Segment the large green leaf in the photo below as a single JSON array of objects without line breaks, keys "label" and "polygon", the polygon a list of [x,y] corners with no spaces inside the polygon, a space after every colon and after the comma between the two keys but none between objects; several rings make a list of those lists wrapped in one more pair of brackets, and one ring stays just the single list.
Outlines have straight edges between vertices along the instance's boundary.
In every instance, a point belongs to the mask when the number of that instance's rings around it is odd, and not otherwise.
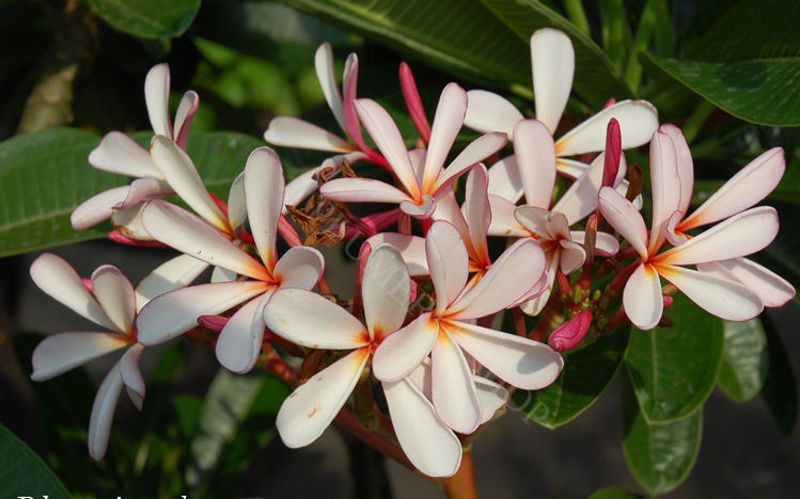
[{"label": "large green leaf", "polygon": [[21,496],[42,497],[46,495],[53,499],[70,498],[70,494],[58,479],[39,457],[7,428],[0,423],[0,497],[12,498]]},{"label": "large green leaf", "polygon": [[646,54],[647,58],[659,68],[683,85],[738,118],[758,124],[777,126],[800,126],[800,87],[794,84],[800,77],[800,57],[787,57],[764,59],[751,59],[728,62],[709,62],[678,59]]},{"label": "large green leaf", "polygon": [[600,396],[608,385],[619,367],[625,354],[625,349],[628,342],[629,330],[625,329],[602,337],[587,347],[564,355],[565,366],[560,376],[553,384],[542,390],[531,392],[520,390],[515,393],[515,403],[527,413],[528,417],[548,428],[555,428],[572,420],[594,403]]},{"label": "large green leaf", "polygon": [[795,428],[798,412],[798,399],[796,379],[785,347],[768,314],[763,314],[762,319],[767,338],[767,342],[769,350],[769,370],[761,392],[762,397],[773,416],[779,428],[785,436],[789,436]]},{"label": "large green leaf", "polygon": [[639,484],[653,495],[665,493],[673,489],[685,480],[692,468],[699,452],[702,435],[702,407],[698,407],[694,412],[668,422],[650,422],[639,409],[637,399],[628,383],[623,383],[623,449],[629,469]]},{"label": "large green leaf", "polygon": [[569,36],[575,49],[575,75],[573,86],[576,92],[591,105],[599,108],[612,97],[619,99],[630,97],[631,93],[620,72],[601,48],[585,33],[557,12],[537,0],[480,0],[505,23],[528,45],[532,32],[543,27],[553,27],[563,31]]},{"label": "large green leaf", "polygon": [[663,422],[684,417],[701,406],[711,392],[716,382],[721,362],[724,343],[723,328],[721,320],[703,311],[682,294],[677,294],[673,306],[665,312],[676,324],[672,327],[658,327],[648,331],[632,330],[625,359],[628,374],[640,404],[642,413],[648,421]]},{"label": "large green leaf", "polygon": [[191,25],[200,7],[200,0],[171,0],[167,2],[160,0],[88,0],[93,12],[114,28],[125,33],[139,37],[148,39],[179,36]]},{"label": "large green leaf", "polygon": [[769,362],[766,337],[760,320],[756,318],[745,322],[724,322],[724,332],[725,342],[723,358],[719,376],[719,386],[727,396],[737,402],[744,402],[757,395],[761,390],[767,375]]},{"label": "large green leaf", "polygon": [[527,46],[477,0],[408,0],[404,1],[386,0],[283,0],[284,2],[314,15],[318,15],[381,40],[392,46],[411,51],[430,62],[478,81],[520,85],[525,88],[531,88],[529,53]]}]

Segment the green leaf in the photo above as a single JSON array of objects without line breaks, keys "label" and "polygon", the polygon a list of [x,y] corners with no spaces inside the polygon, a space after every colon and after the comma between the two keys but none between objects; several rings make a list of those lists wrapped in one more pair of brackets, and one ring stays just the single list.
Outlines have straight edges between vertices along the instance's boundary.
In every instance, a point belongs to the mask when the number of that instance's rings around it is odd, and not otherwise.
[{"label": "green leaf", "polygon": [[15,436],[8,428],[0,423],[0,497],[6,497],[11,498],[21,496],[41,497],[46,495],[53,499],[70,498],[70,494],[59,480],[40,458],[24,443]]},{"label": "green leaf", "polygon": [[172,0],[165,2],[158,0],[88,0],[93,12],[114,28],[122,32],[141,38],[150,39],[168,37],[176,37],[184,33],[193,21],[200,7],[200,0]]},{"label": "green leaf", "polygon": [[529,49],[511,31],[478,1],[448,0],[409,0],[400,2],[393,0],[284,0],[284,2],[299,9],[331,20],[395,47],[410,51],[435,65],[443,67],[479,82],[492,82],[531,88]]},{"label": "green leaf", "polygon": [[603,488],[593,493],[588,499],[635,499],[640,498],[643,496],[636,495],[617,488]]},{"label": "green leaf", "polygon": [[693,467],[699,451],[702,435],[702,407],[698,407],[695,411],[683,417],[666,422],[650,422],[639,409],[637,399],[628,383],[623,383],[623,449],[629,469],[639,484],[651,494],[662,494],[674,489],[684,481]]},{"label": "green leaf", "polygon": [[630,331],[626,328],[611,335],[606,335],[584,348],[564,355],[565,367],[558,379],[545,389],[531,392],[519,390],[515,393],[515,404],[523,410],[529,418],[551,429],[567,423],[583,412],[597,400],[606,388],[617,371],[624,357]]},{"label": "green leaf", "polygon": [[[575,75],[573,85],[575,92],[594,107],[599,108],[610,98],[624,99],[632,95],[619,70],[604,51],[585,33],[557,12],[540,2],[532,0],[480,0],[497,16],[528,46],[532,32],[544,27],[553,27],[565,32],[571,38],[575,51]],[[530,68],[529,61],[524,68]]]},{"label": "green leaf", "polygon": [[767,337],[767,342],[769,350],[769,370],[761,392],[762,397],[774,418],[783,435],[787,437],[792,434],[796,424],[798,412],[798,403],[797,386],[791,363],[785,347],[768,314],[763,314],[762,321]]},{"label": "green leaf", "polygon": [[760,320],[756,318],[745,322],[724,322],[724,334],[725,342],[722,363],[718,381],[721,389],[731,399],[738,402],[744,402],[756,396],[761,390],[767,375],[769,362],[766,337]]},{"label": "green leaf", "polygon": [[632,330],[625,361],[629,377],[641,407],[641,411],[648,421],[661,422],[681,418],[691,413],[701,406],[712,391],[717,379],[722,357],[724,342],[722,321],[702,310],[682,294],[676,294],[672,307],[665,312],[676,324],[672,327],[658,327],[648,331]]},{"label": "green leaf", "polygon": [[800,57],[788,57],[764,59],[752,59],[729,62],[708,62],[669,58],[647,53],[645,56],[658,67],[687,88],[707,99],[725,111],[743,120],[763,125],[780,126],[800,126],[800,88],[792,83],[800,79]]}]

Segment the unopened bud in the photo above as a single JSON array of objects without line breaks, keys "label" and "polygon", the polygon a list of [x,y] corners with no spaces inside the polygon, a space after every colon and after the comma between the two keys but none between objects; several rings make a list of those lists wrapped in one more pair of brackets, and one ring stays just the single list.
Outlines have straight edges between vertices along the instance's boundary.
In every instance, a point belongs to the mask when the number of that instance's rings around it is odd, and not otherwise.
[{"label": "unopened bud", "polygon": [[603,173],[602,186],[607,187],[613,187],[618,173],[621,155],[621,133],[619,123],[615,118],[611,118],[608,124],[607,130],[606,143],[604,155],[604,168]]},{"label": "unopened bud", "polygon": [[593,318],[592,313],[588,310],[584,310],[560,326],[551,333],[548,342],[551,348],[559,352],[564,352],[575,348],[585,336],[589,329]]},{"label": "unopened bud", "polygon": [[216,333],[220,333],[229,320],[229,318],[215,315],[200,315],[197,320],[198,325],[212,332]]}]

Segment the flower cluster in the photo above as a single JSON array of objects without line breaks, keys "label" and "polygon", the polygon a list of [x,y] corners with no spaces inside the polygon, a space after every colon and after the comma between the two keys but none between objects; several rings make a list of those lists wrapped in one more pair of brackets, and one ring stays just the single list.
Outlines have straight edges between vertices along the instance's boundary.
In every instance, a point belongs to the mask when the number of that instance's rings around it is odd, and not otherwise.
[{"label": "flower cluster", "polygon": [[[157,268],[135,289],[116,267],[103,265],[85,282],[62,259],[45,253],[31,267],[32,278],[46,293],[111,332],[70,332],[49,337],[33,352],[34,380],[44,380],[110,351],[128,348],[99,388],[90,420],[89,449],[95,460],[104,456],[116,402],[123,386],[140,408],[146,387],[137,362],[145,348],[185,335],[212,345],[221,366],[241,374],[258,365],[279,375],[296,390],[282,403],[276,426],[287,447],[302,447],[316,440],[334,419],[365,428],[384,444],[397,446],[415,468],[430,476],[450,476],[458,470],[464,443],[506,405],[513,390],[542,390],[558,378],[565,363],[561,353],[613,332],[627,321],[644,330],[658,325],[676,287],[708,312],[728,320],[746,320],[795,296],[793,287],[778,276],[744,257],[769,245],[779,229],[775,209],[754,206],[774,189],[785,170],[782,149],[772,149],[754,160],[689,216],[694,171],[689,148],[678,127],[659,124],[655,108],[645,101],[613,102],[556,140],[554,136],[569,97],[574,69],[574,51],[567,35],[546,27],[530,37],[536,119],[528,119],[502,96],[483,90],[466,91],[454,82],[444,87],[430,124],[408,65],[400,67],[400,85],[418,137],[404,136],[387,110],[374,100],[357,97],[358,59],[349,55],[339,91],[329,44],[321,45],[314,61],[322,90],[344,138],[293,117],[275,117],[263,137],[274,146],[318,149],[335,154],[287,184],[280,158],[269,146],[255,149],[232,184],[227,203],[208,193],[186,148],[187,130],[199,102],[195,92],[186,92],[171,126],[168,112],[169,76],[167,65],[154,66],[144,83],[147,109],[155,134],[147,151],[119,132],[108,133],[88,158],[95,167],[138,178],[129,185],[95,195],[73,211],[72,224],[78,230],[111,218],[113,239],[125,244],[169,246],[183,254]],[[356,295],[347,300],[332,293],[324,278],[325,260],[315,246],[321,242],[357,244]],[[629,178],[624,150],[650,144],[652,221],[649,232],[640,213],[645,197]],[[456,140],[465,126],[482,134],[455,153]],[[359,163],[372,163],[386,170],[380,178],[365,177]],[[209,267],[213,267],[209,284],[190,285]],[[514,332],[499,329],[503,313],[513,318]],[[176,194],[190,210],[163,199]],[[525,315],[539,318],[532,332],[526,326]],[[660,276],[673,285],[662,288]]]}]

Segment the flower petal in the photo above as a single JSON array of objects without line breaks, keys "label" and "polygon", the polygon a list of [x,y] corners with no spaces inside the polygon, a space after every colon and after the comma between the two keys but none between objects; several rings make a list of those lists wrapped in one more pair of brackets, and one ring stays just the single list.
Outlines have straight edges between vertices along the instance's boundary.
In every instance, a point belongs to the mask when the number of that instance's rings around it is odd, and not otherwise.
[{"label": "flower petal", "polygon": [[426,252],[428,265],[436,295],[436,313],[442,313],[458,296],[465,287],[468,277],[468,254],[461,236],[452,224],[444,221],[436,221],[430,228],[426,237]]},{"label": "flower petal", "polygon": [[287,447],[297,448],[309,445],[320,436],[343,407],[354,388],[367,362],[369,355],[367,349],[358,349],[337,361],[315,375],[286,398],[281,407],[276,419],[276,426],[283,442]]},{"label": "flower petal", "polygon": [[648,254],[647,243],[647,229],[641,215],[631,203],[615,190],[609,187],[605,187],[600,190],[599,197],[599,204],[602,214],[611,225],[626,239],[642,258],[646,258]]},{"label": "flower petal", "polygon": [[96,460],[102,459],[106,452],[115,410],[123,385],[119,362],[109,372],[104,379],[99,388],[92,406],[88,431],[88,446],[90,456]]},{"label": "flower petal", "polygon": [[516,125],[514,132],[514,149],[519,173],[525,193],[526,204],[542,208],[550,208],[556,176],[556,155],[551,134],[543,123],[536,120],[523,120]]},{"label": "flower petal", "polygon": [[207,268],[208,264],[189,255],[184,254],[173,258],[160,265],[144,278],[135,290],[138,311],[149,301],[161,294],[186,286],[192,282]]},{"label": "flower petal", "polygon": [[399,443],[404,452],[415,467],[428,476],[435,477],[451,476],[458,470],[463,452],[459,439],[439,418],[433,406],[418,388],[405,378],[395,382],[386,382],[382,384],[393,427]]},{"label": "flower petal", "polygon": [[427,219],[431,217],[436,208],[436,202],[434,198],[429,195],[425,194],[421,203],[418,204],[409,200],[400,201],[400,209],[406,214],[415,218],[422,219]]},{"label": "flower petal", "polygon": [[234,178],[229,191],[227,209],[227,217],[229,226],[234,232],[240,226],[244,224],[247,217],[247,211],[244,181],[244,172],[242,172]]},{"label": "flower petal", "polygon": [[347,153],[352,151],[356,148],[346,141],[322,128],[300,119],[287,116],[278,116],[271,120],[267,129],[264,133],[264,140],[270,144],[276,146],[297,148],[342,153]]},{"label": "flower petal", "polygon": [[73,268],[64,259],[52,254],[44,253],[33,262],[30,269],[30,274],[34,282],[42,291],[83,317],[106,328],[114,330],[114,325],[100,305],[84,286],[80,278]]},{"label": "flower petal", "polygon": [[430,313],[423,313],[404,327],[385,338],[375,351],[372,364],[375,377],[380,380],[390,382],[399,380],[407,375],[418,366],[431,350],[439,333],[439,322],[432,318]]},{"label": "flower petal", "polygon": [[289,249],[276,264],[274,270],[274,277],[280,284],[281,288],[296,288],[308,290],[314,287],[318,281],[324,270],[324,259],[321,253],[315,248],[304,246],[297,246]]},{"label": "flower petal", "polygon": [[170,77],[169,66],[165,63],[153,66],[146,75],[144,89],[146,105],[149,119],[152,127],[156,135],[161,135],[172,138],[172,132],[170,124],[168,105],[169,101],[170,83]]},{"label": "flower petal", "polygon": [[476,387],[479,400],[481,407],[482,416],[480,424],[485,424],[491,420],[499,409],[503,407],[508,401],[509,397],[509,393],[503,386],[480,376],[474,375],[473,378]]},{"label": "flower petal", "polygon": [[528,205],[523,205],[516,208],[514,215],[518,223],[531,233],[536,235],[541,238],[547,239],[551,239],[550,226],[550,212],[545,208]]},{"label": "flower petal", "polygon": [[91,280],[93,293],[99,303],[108,317],[116,327],[113,329],[124,334],[131,334],[134,319],[136,312],[136,301],[134,289],[130,282],[119,269],[111,265],[102,265],[93,272]]},{"label": "flower petal", "polygon": [[447,328],[451,337],[481,365],[508,383],[519,388],[530,390],[542,389],[557,379],[564,365],[562,356],[546,344],[519,336],[463,322],[451,323],[453,329]]},{"label": "flower petal", "polygon": [[245,373],[250,371],[255,364],[261,352],[265,326],[264,323],[263,312],[266,304],[272,294],[270,290],[262,295],[251,300],[233,314],[220,332],[215,348],[216,357],[221,365],[231,371],[238,373]]},{"label": "flower petal", "polygon": [[327,182],[320,187],[320,193],[325,197],[333,201],[346,202],[373,202],[397,204],[410,200],[408,195],[395,187],[375,179],[365,178],[343,178],[331,180]]},{"label": "flower petal", "polygon": [[343,131],[347,129],[344,118],[342,98],[336,79],[334,72],[334,59],[332,49],[329,42],[324,42],[318,48],[315,53],[314,64],[318,80],[324,96],[335,118]]},{"label": "flower petal", "polygon": [[451,340],[447,334],[440,334],[432,349],[431,355],[432,377],[432,401],[442,421],[448,426],[459,433],[466,434],[472,433],[481,422],[481,408],[471,370],[463,354],[455,342]]},{"label": "flower petal", "polygon": [[539,286],[534,286],[528,293],[529,299],[523,302],[519,305],[524,314],[531,316],[536,316],[543,310],[547,303],[551,294],[555,281],[556,271],[560,260],[553,255],[547,257],[547,266],[545,274],[542,277],[543,283],[543,288]]},{"label": "flower petal", "polygon": [[680,181],[678,175],[676,150],[670,136],[659,130],[653,137],[650,143],[650,162],[652,193],[652,222],[648,250],[650,254],[655,254],[661,247],[665,239],[665,230],[670,217],[679,207],[681,192]]},{"label": "flower petal", "polygon": [[491,210],[487,191],[488,179],[488,174],[486,169],[482,164],[472,170],[467,178],[464,204],[462,208],[463,216],[468,228],[468,235],[474,258],[485,263],[490,263],[486,238],[491,221]]},{"label": "flower petal", "polygon": [[382,244],[389,244],[400,254],[411,277],[424,276],[429,274],[425,251],[425,239],[418,236],[404,234],[384,232],[371,237],[363,244],[369,244],[372,248],[376,248]]},{"label": "flower petal", "polygon": [[479,137],[467,145],[458,155],[441,173],[434,186],[436,193],[447,187],[468,169],[503,148],[507,141],[505,135],[498,133],[488,133]]},{"label": "flower petal", "polygon": [[749,290],[757,295],[765,307],[781,307],[795,296],[795,288],[787,281],[768,269],[748,259],[739,258],[736,259],[697,265],[699,270],[721,277],[738,280]]},{"label": "flower petal", "polygon": [[517,164],[516,157],[512,155],[504,158],[496,162],[488,169],[489,177],[488,191],[489,195],[499,196],[515,204],[524,195],[524,191]]},{"label": "flower petal", "polygon": [[282,165],[277,155],[271,148],[261,147],[252,151],[247,161],[245,169],[245,195],[249,220],[252,233],[261,258],[267,268],[273,269],[277,260],[276,243],[278,222],[283,208],[284,181]]},{"label": "flower petal", "polygon": [[367,330],[361,322],[342,308],[318,294],[300,289],[278,289],[264,309],[264,320],[270,330],[288,340],[307,347],[317,349],[348,350],[365,346],[369,341]]},{"label": "flower petal", "polygon": [[151,177],[160,179],[164,178],[161,172],[151,158],[150,153],[122,132],[112,131],[105,135],[97,147],[90,152],[88,162],[97,169],[134,177]]},{"label": "flower petal", "polygon": [[633,148],[647,143],[658,128],[658,115],[654,106],[648,102],[641,100],[624,100],[600,111],[565,134],[556,143],[556,149],[559,156],[572,156],[590,152],[602,151],[605,147],[606,129],[608,123],[613,116],[619,123],[621,132],[623,149]]},{"label": "flower petal", "polygon": [[516,205],[505,198],[489,194],[489,200],[491,211],[491,220],[487,235],[496,236],[523,237],[531,235],[517,220],[515,216]]},{"label": "flower petal", "polygon": [[180,289],[163,294],[152,300],[141,310],[136,320],[139,342],[149,346],[166,341],[182,334],[196,326],[198,317],[202,315],[217,315],[247,300],[265,292],[269,288],[264,283],[257,281],[234,281],[200,285]]},{"label": "flower petal", "polygon": [[364,315],[367,326],[372,336],[379,339],[386,335],[399,329],[404,322],[408,308],[410,293],[410,279],[406,267],[400,254],[390,244],[383,244],[373,249],[366,263],[362,281],[362,295]]},{"label": "flower petal", "polygon": [[141,203],[152,198],[160,198],[174,193],[173,189],[165,181],[152,178],[140,178],[134,180],[130,185],[125,199],[117,205],[113,206],[114,210],[122,210],[137,207]]},{"label": "flower petal", "polygon": [[659,132],[667,134],[671,138],[675,151],[677,170],[677,176],[680,188],[680,193],[677,210],[684,216],[687,212],[692,196],[694,181],[694,167],[690,149],[687,142],[680,129],[674,125],[670,124],[664,124],[659,128]]},{"label": "flower petal", "polygon": [[425,160],[422,188],[423,192],[430,192],[442,169],[452,146],[462,126],[467,106],[467,94],[461,87],[454,83],[449,83],[442,91],[432,126],[430,139]]},{"label": "flower petal", "polygon": [[543,123],[549,130],[551,135],[555,132],[567,102],[572,86],[575,64],[575,56],[572,44],[568,36],[560,30],[549,28],[542,28],[533,33],[530,43],[536,118]]},{"label": "flower petal", "polygon": [[495,131],[504,133],[510,140],[513,136],[513,130],[516,123],[525,118],[514,105],[498,94],[484,90],[471,90],[467,92],[468,105],[464,121],[464,125],[472,129],[483,133]]},{"label": "flower petal", "polygon": [[33,371],[30,378],[35,381],[42,381],[50,379],[85,363],[108,353],[130,345],[130,339],[118,334],[102,332],[68,332],[49,336],[40,342],[33,351],[32,362]]},{"label": "flower petal", "polygon": [[127,390],[129,397],[136,407],[141,411],[145,392],[145,382],[139,367],[139,360],[146,347],[138,343],[131,346],[123,355],[118,364],[123,383]]},{"label": "flower petal", "polygon": [[127,197],[130,187],[129,185],[124,185],[101,192],[88,199],[76,207],[70,216],[70,222],[73,229],[80,230],[92,227],[110,218],[113,212],[113,207],[123,202]]},{"label": "flower petal", "polygon": [[567,275],[570,274],[582,266],[585,260],[586,256],[585,252],[582,246],[572,241],[569,241],[565,239],[560,239],[559,242],[560,247],[558,251],[559,255],[559,265],[563,273]]},{"label": "flower petal", "polygon": [[660,320],[663,312],[663,301],[659,276],[654,267],[648,264],[642,264],[630,275],[623,292],[623,304],[626,314],[635,326],[643,330],[649,330],[656,326]]},{"label": "flower petal", "polygon": [[[598,196],[602,184],[604,165],[604,154],[601,153],[576,179],[569,187],[553,207],[551,211],[563,213],[570,226],[587,216],[597,208]],[[624,163],[621,159],[620,169]]]},{"label": "flower petal", "polygon": [[173,137],[178,146],[185,149],[187,135],[190,125],[199,106],[199,97],[197,93],[191,90],[184,93],[176,111],[175,117],[175,121],[173,129]]},{"label": "flower petal", "polygon": [[[594,254],[601,256],[611,256],[616,254],[619,250],[619,242],[613,235],[603,232],[597,232],[595,242]],[[570,233],[572,241],[583,246],[585,239],[585,231],[571,231]]]}]

